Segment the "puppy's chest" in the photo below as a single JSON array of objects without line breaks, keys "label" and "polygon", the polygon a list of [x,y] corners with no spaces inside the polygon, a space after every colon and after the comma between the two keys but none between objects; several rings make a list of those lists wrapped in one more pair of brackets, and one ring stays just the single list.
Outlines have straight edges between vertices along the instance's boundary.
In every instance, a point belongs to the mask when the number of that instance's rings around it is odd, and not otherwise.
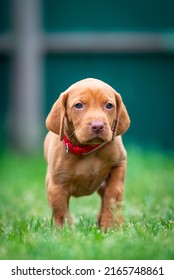
[{"label": "puppy's chest", "polygon": [[69,165],[69,170],[62,170],[61,174],[60,172],[58,180],[60,180],[62,185],[63,184],[64,184],[69,187],[71,195],[76,196],[90,195],[91,194],[98,189],[103,180],[106,179],[111,170],[111,166],[108,162],[102,161],[96,158],[91,159],[93,160],[83,160],[83,159],[78,162],[76,162],[73,166]]}]

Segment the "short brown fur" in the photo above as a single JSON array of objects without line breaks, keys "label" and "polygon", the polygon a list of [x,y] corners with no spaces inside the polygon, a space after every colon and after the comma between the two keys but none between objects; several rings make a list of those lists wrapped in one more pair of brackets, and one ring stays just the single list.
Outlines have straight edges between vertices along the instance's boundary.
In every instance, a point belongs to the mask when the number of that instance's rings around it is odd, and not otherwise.
[{"label": "short brown fur", "polygon": [[[101,198],[101,208],[98,217],[98,221],[99,227],[105,230],[123,223],[122,213],[121,209],[123,197],[124,181],[126,170],[127,155],[120,135],[124,133],[128,128],[130,124],[130,120],[127,111],[120,95],[111,87],[107,84],[97,79],[88,78],[74,84],[61,94],[57,101],[54,104],[46,120],[46,125],[49,131],[46,137],[44,145],[44,152],[48,165],[46,179],[46,183],[49,203],[53,211],[55,225],[63,226],[66,218],[71,225],[72,221],[69,211],[69,200],[71,196],[78,197],[91,194],[97,190]],[[109,143],[101,149],[89,155],[81,156],[71,153],[66,153],[63,140],[64,135],[75,145],[81,146],[90,145],[106,142]],[[102,127],[95,129],[94,124],[102,124]],[[79,109],[74,106],[79,103],[84,107]],[[108,109],[106,104],[112,104],[113,107]]]}]

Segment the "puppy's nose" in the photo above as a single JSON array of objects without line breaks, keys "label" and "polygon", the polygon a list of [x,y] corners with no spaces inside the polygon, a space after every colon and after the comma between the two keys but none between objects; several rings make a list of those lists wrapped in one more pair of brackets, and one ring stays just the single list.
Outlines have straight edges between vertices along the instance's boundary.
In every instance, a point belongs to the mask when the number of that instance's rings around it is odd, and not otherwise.
[{"label": "puppy's nose", "polygon": [[100,121],[93,121],[91,124],[91,130],[96,133],[99,133],[103,131],[104,127],[104,123]]}]

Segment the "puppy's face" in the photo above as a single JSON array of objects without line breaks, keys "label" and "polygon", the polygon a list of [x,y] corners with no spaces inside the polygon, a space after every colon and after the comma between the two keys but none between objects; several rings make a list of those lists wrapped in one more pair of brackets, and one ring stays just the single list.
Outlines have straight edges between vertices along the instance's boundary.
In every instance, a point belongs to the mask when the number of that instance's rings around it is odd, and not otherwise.
[{"label": "puppy's face", "polygon": [[107,84],[99,80],[90,78],[78,82],[74,84],[61,94],[57,101],[54,104],[46,120],[46,125],[48,129],[60,135],[60,140],[62,140],[65,132],[69,138],[77,140],[79,144],[86,145],[112,141],[112,137],[123,134],[128,128],[130,124],[129,116],[120,96],[114,89]]},{"label": "puppy's face", "polygon": [[94,144],[103,142],[107,142],[111,141],[113,132],[112,129],[117,113],[117,106],[116,97],[114,93],[111,89],[102,88],[92,85],[94,86],[82,87],[72,89],[68,96],[67,101],[66,107],[67,113],[67,119],[70,124],[69,128],[77,139],[79,143],[84,144]]}]

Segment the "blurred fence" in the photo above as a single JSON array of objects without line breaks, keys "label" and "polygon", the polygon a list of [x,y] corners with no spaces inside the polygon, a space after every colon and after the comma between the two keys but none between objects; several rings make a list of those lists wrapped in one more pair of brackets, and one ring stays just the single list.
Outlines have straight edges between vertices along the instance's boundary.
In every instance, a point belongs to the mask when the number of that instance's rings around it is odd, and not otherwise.
[{"label": "blurred fence", "polygon": [[79,0],[70,1],[26,0],[5,0],[0,2],[0,113],[1,121],[0,126],[1,144],[5,140],[11,145],[21,151],[33,151],[41,147],[44,133],[44,119],[51,106],[60,93],[75,81],[88,77],[96,77],[109,83],[122,95],[131,117],[131,128],[124,137],[127,141],[144,145],[155,145],[165,148],[174,148],[174,116],[173,112],[174,96],[174,19],[173,15],[174,1],[129,1],[109,0],[105,1]]}]

